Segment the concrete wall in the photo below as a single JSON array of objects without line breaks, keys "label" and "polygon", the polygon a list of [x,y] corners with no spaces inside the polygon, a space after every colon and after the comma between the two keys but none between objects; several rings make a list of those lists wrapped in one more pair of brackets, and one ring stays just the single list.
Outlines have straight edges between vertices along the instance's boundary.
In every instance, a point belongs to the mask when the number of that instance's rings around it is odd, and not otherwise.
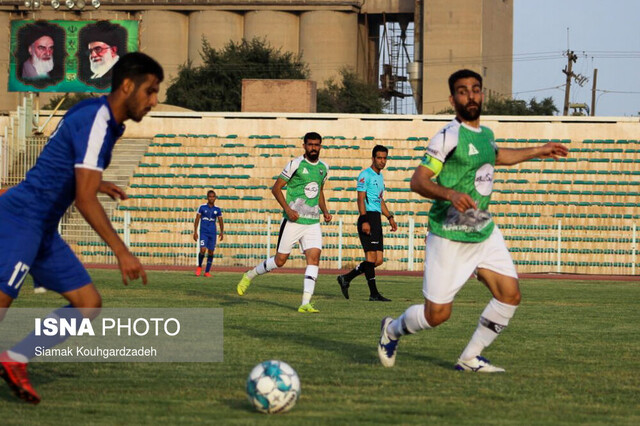
[{"label": "concrete wall", "polygon": [[277,80],[255,79],[242,79],[242,112],[259,112],[263,111],[278,112],[297,112],[316,113],[316,82],[308,80]]},{"label": "concrete wall", "polygon": [[262,10],[246,12],[244,19],[244,39],[249,40],[255,38],[266,39],[271,46],[276,49],[280,49],[284,52],[292,52],[297,54],[299,50],[299,18],[297,14],[281,11]]},{"label": "concrete wall", "polygon": [[217,50],[221,49],[231,41],[238,42],[242,40],[244,33],[244,16],[240,13],[231,11],[213,10],[203,10],[192,12],[189,16],[189,23],[188,58],[195,66],[202,65],[202,59],[200,54],[202,46],[202,38],[206,38],[210,46]]},{"label": "concrete wall", "polygon": [[512,66],[513,44],[513,0],[505,1],[483,1],[482,18],[482,52],[483,60],[482,73],[485,92],[510,97],[512,90]]}]

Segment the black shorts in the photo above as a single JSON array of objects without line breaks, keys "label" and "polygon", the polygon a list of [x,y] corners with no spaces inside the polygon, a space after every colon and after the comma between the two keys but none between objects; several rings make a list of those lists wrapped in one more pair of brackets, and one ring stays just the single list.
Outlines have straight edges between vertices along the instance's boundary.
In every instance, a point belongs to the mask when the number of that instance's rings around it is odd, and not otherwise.
[{"label": "black shorts", "polygon": [[383,251],[383,236],[381,220],[381,212],[375,212],[367,211],[366,217],[371,229],[370,234],[366,234],[362,232],[362,224],[364,221],[361,216],[358,220],[357,227],[360,240],[363,248],[365,252],[376,251]]}]

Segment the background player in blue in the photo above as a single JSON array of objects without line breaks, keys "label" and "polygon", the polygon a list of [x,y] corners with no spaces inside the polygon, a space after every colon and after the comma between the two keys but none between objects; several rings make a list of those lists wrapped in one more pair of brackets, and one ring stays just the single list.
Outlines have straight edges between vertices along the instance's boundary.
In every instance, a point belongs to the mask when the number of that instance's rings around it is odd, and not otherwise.
[{"label": "background player in blue", "polygon": [[[97,196],[98,191],[114,198],[127,199],[125,192],[113,183],[102,181],[102,173],[109,165],[113,148],[117,140],[124,132],[124,122],[129,119],[138,121],[158,103],[159,84],[163,79],[163,68],[147,55],[135,52],[123,56],[113,68],[112,92],[107,96],[84,101],[71,108],[65,115],[43,149],[34,167],[27,173],[24,181],[4,194],[0,199],[0,316],[4,314],[18,294],[27,272],[45,288],[60,293],[70,304],[53,312],[52,316],[79,319],[83,317],[94,318],[99,312],[101,297],[84,267],[58,233],[57,228],[59,220],[73,202],[87,221],[115,253],[124,283],[139,278],[146,284],[146,275],[140,262],[128,249],[113,228]],[[47,348],[54,346],[67,338],[58,336],[44,337],[32,333],[21,342],[0,355],[0,374],[18,397],[32,403],[38,403],[41,399],[29,382],[26,363],[34,357],[36,346]]]},{"label": "background player in blue", "polygon": [[379,293],[376,284],[375,268],[383,263],[383,236],[381,220],[381,213],[389,220],[392,233],[398,229],[393,216],[389,211],[383,198],[385,186],[381,171],[385,168],[389,149],[381,145],[376,145],[372,151],[372,165],[359,174],[357,184],[357,203],[360,216],[357,225],[358,232],[365,255],[365,260],[347,274],[337,276],[344,298],[349,299],[348,289],[352,280],[364,272],[370,292],[369,301],[391,301]]},{"label": "background player in blue", "polygon": [[[212,264],[214,252],[216,244],[216,236],[217,232],[216,225],[216,217],[220,226],[219,238],[222,241],[224,237],[224,227],[221,208],[215,206],[215,202],[217,195],[214,190],[209,190],[207,194],[207,203],[200,206],[196,215],[194,223],[194,233],[193,235],[194,241],[199,242],[200,251],[198,259],[198,266],[196,272],[196,276],[200,276],[202,271],[202,263],[204,258],[205,252],[208,252],[206,268],[204,276],[210,278],[210,271]],[[198,239],[198,229],[200,229],[200,239]]]}]

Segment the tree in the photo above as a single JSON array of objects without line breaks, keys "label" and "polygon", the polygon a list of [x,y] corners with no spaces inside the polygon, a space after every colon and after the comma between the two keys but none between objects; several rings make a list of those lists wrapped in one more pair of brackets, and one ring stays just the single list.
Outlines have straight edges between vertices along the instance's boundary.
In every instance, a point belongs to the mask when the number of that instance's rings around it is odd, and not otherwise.
[{"label": "tree", "polygon": [[61,110],[67,110],[74,106],[77,103],[83,100],[90,98],[96,97],[96,95],[92,93],[75,93],[69,94],[56,96],[52,97],[48,103],[42,109],[49,110],[53,110],[63,98],[65,95],[66,97],[59,108]]},{"label": "tree", "polygon": [[190,61],[180,67],[178,75],[167,90],[167,98],[166,103],[183,107],[197,111],[241,111],[241,79],[306,79],[309,75],[308,67],[301,59],[301,55],[274,49],[263,39],[254,38],[250,41],[244,40],[238,43],[230,42],[219,51],[211,47],[207,41],[203,38],[201,56],[204,64],[195,67]]},{"label": "tree", "polygon": [[[553,115],[559,111],[553,102],[552,97],[548,97],[538,102],[534,96],[528,103],[524,100],[513,99],[493,98],[485,99],[482,109],[482,115],[519,115],[523,116],[536,115]],[[453,108],[448,108],[437,113],[440,114],[454,114]]]},{"label": "tree", "polygon": [[336,83],[333,79],[327,80],[325,88],[318,90],[317,95],[317,112],[323,112],[346,113],[367,113],[378,114],[382,113],[386,103],[381,97],[378,88],[361,80],[355,72],[344,67],[340,72],[342,82]]}]

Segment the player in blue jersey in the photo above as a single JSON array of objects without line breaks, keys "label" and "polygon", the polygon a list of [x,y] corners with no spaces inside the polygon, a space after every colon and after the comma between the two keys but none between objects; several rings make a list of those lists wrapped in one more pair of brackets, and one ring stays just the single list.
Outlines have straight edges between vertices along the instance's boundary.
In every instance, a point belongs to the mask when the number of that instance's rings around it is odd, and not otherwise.
[{"label": "player in blue jersey", "polygon": [[[216,223],[217,218],[220,228],[219,238],[222,241],[224,237],[224,227],[221,208],[215,206],[215,202],[217,195],[214,190],[209,190],[207,194],[207,204],[200,205],[194,221],[194,233],[193,235],[194,241],[199,242],[200,252],[198,258],[198,266],[196,272],[196,276],[200,276],[202,271],[202,263],[206,252],[207,254],[207,262],[204,276],[209,278],[216,244],[217,230]],[[200,239],[198,232],[200,228]]]},{"label": "player in blue jersey", "polygon": [[[101,306],[101,297],[84,267],[57,231],[58,222],[72,202],[91,226],[115,253],[124,283],[139,278],[146,284],[146,274],[139,260],[131,253],[113,228],[97,196],[99,192],[115,198],[127,199],[125,192],[114,184],[102,180],[102,173],[109,165],[114,145],[125,129],[123,123],[129,119],[139,122],[158,102],[159,85],[163,78],[162,66],[145,54],[135,52],[123,56],[114,67],[111,93],[107,96],[86,100],[76,105],[67,112],[47,142],[35,164],[27,173],[23,182],[7,191],[0,200],[0,320],[18,294],[28,272],[34,280],[45,288],[59,292],[70,304],[53,312],[49,316],[77,319],[78,324],[82,317],[95,318]],[[27,362],[35,356],[36,347],[48,348],[63,342],[66,337],[57,336],[43,337],[32,333],[21,342],[0,354],[0,374],[17,396],[28,402],[38,404],[40,397],[30,383],[27,373]]]},{"label": "player in blue jersey", "polygon": [[337,277],[342,293],[346,299],[349,299],[348,289],[352,280],[364,272],[370,293],[369,301],[391,301],[379,293],[376,284],[375,268],[383,263],[383,236],[381,220],[381,215],[385,216],[389,221],[392,233],[398,229],[393,215],[389,211],[383,198],[385,187],[382,172],[386,165],[388,154],[388,149],[381,145],[376,145],[372,151],[372,166],[359,174],[357,184],[357,203],[360,216],[357,225],[358,232],[365,255],[365,260],[348,273]]}]

